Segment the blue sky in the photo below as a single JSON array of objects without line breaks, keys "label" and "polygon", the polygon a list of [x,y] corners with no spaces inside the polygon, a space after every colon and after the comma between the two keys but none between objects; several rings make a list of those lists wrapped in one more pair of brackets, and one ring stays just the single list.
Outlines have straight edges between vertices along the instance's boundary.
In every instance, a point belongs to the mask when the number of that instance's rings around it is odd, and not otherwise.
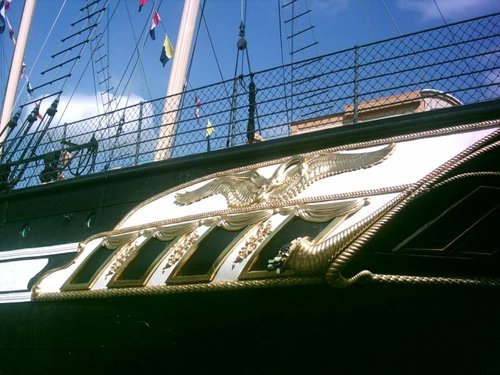
[{"label": "blue sky", "polygon": [[[332,52],[425,29],[443,25],[441,13],[448,24],[453,22],[500,11],[500,0],[305,0],[311,12],[304,18],[306,27],[310,22],[314,27],[314,36],[309,32],[302,42],[308,44],[310,40],[317,41],[317,46],[296,59]],[[141,61],[134,73],[127,88],[118,94],[131,95],[137,98],[151,99],[165,95],[171,62],[163,68],[159,60],[164,34],[167,33],[175,46],[178,27],[183,5],[183,0],[149,0],[141,13],[137,12],[138,0],[110,0],[110,9],[118,7],[110,22],[109,50],[112,82],[116,87],[135,47],[134,38],[140,38]],[[41,82],[39,72],[49,67],[50,55],[58,51],[60,47],[59,39],[69,34],[68,24],[74,21],[83,1],[67,0],[51,36],[44,49],[40,50],[64,0],[38,0],[36,17],[30,35],[29,47],[25,57],[32,83]],[[281,64],[278,0],[248,0],[246,18],[246,33],[252,71],[258,71]],[[237,53],[236,45],[241,15],[241,0],[207,0],[205,16],[224,79],[231,79],[234,73]],[[216,82],[221,80],[206,28],[202,25],[198,40],[189,82],[192,88]],[[8,71],[6,67],[12,53],[11,44],[7,32],[0,36],[2,71],[0,75],[2,91]],[[154,42],[147,37],[152,8],[157,8],[162,19],[157,29],[157,38]],[[11,10],[8,14],[13,25],[17,30],[23,0],[13,0]],[[94,96],[92,81],[86,76],[78,88],[78,95]],[[289,62],[288,46],[284,44],[284,61]],[[283,28],[282,32],[285,37],[290,32]],[[72,89],[75,84],[72,80],[67,89]],[[282,21],[288,16],[282,13]],[[298,12],[304,7],[299,4]],[[132,58],[131,65],[137,61]]]}]

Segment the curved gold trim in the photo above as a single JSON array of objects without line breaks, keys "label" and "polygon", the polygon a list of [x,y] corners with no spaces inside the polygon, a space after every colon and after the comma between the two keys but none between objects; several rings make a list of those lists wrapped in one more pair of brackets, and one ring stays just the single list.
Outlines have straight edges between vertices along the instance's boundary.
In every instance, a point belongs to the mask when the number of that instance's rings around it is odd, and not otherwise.
[{"label": "curved gold trim", "polygon": [[[330,222],[316,237],[316,241],[320,241],[335,229],[344,219],[360,210],[361,208],[369,203],[368,198],[337,202],[333,202],[325,204],[316,204],[295,206],[293,211],[289,212],[278,212],[283,215],[290,215],[286,219],[275,228],[273,232],[278,234],[294,217],[298,217],[303,220],[313,222]],[[284,262],[283,271],[280,266],[278,272],[281,276],[286,275],[309,275],[313,273],[317,270],[324,271],[328,265],[329,253],[334,246],[324,246],[323,243],[330,243],[326,240],[312,246],[307,245],[311,240],[310,238],[304,239],[299,238],[294,240]],[[277,277],[276,273],[267,271],[257,271],[252,269],[259,258],[260,252],[272,238],[274,234],[271,234],[258,246],[258,250],[253,253],[251,258],[245,266],[240,275],[239,280],[263,277]],[[340,237],[334,235],[334,241]],[[322,249],[318,252],[318,246]],[[340,233],[347,233],[347,230]]]},{"label": "curved gold trim", "polygon": [[237,209],[229,209],[216,211],[170,219],[133,226],[106,232],[102,232],[94,235],[82,242],[82,246],[98,238],[113,235],[144,231],[170,226],[185,221],[199,221],[199,225],[213,225],[228,215],[246,214],[257,211],[270,210],[284,212],[284,210],[293,210],[296,206],[327,202],[337,200],[342,200],[360,198],[370,195],[379,195],[397,193],[405,191],[415,185],[413,184],[407,184],[390,187],[365,190],[339,194],[325,195],[307,198],[303,198],[291,200],[285,204],[274,203],[272,204],[260,204],[249,208]]},{"label": "curved gold trim", "polygon": [[[371,272],[367,270],[359,272],[357,275],[347,279],[342,276],[342,270],[345,265],[368,241],[383,225],[394,218],[399,212],[411,202],[435,187],[440,185],[440,180],[453,170],[474,158],[491,150],[500,146],[500,141],[491,142],[500,136],[500,129],[498,129],[484,137],[457,155],[423,178],[412,188],[407,191],[407,193],[397,197],[372,215],[375,220],[371,220],[372,224],[342,252],[341,256],[336,257],[331,263],[326,273],[326,280],[331,286],[341,288],[349,286],[361,280],[373,279]],[[394,280],[405,280],[396,275],[392,275],[387,279]],[[436,277],[428,279],[442,280],[447,279]],[[412,280],[417,280],[418,276],[411,276]],[[456,278],[456,280],[476,280],[474,279],[464,279]]]},{"label": "curved gold trim", "polygon": [[289,277],[285,278],[259,280],[237,281],[220,281],[208,283],[179,285],[166,285],[146,287],[117,288],[109,289],[70,291],[62,293],[44,293],[33,296],[33,301],[38,302],[43,302],[67,300],[88,299],[117,297],[128,296],[137,296],[169,294],[205,292],[227,290],[240,290],[262,288],[283,287],[324,284],[324,280],[319,277]]},{"label": "curved gold trim", "polygon": [[373,141],[367,141],[354,143],[347,145],[339,146],[302,154],[295,155],[249,165],[209,174],[173,187],[161,193],[157,194],[146,200],[133,209],[115,226],[114,230],[119,229],[127,219],[137,211],[146,205],[160,198],[179,190],[187,188],[201,182],[229,174],[233,174],[276,164],[283,163],[289,160],[293,157],[301,156],[305,157],[316,154],[319,152],[332,152],[352,150],[411,140],[455,133],[470,130],[484,129],[500,125],[500,120],[485,121],[459,125],[436,130],[427,131],[408,134],[385,138]]}]

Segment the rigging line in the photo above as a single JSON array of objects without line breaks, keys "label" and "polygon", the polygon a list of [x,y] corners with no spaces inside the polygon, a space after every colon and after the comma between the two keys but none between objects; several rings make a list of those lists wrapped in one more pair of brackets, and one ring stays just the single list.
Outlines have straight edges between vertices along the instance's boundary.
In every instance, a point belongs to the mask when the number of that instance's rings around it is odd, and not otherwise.
[{"label": "rigging line", "polygon": [[[66,105],[62,111],[60,116],[57,124],[58,126],[63,118],[63,116],[68,108],[71,101],[76,92],[76,90],[84,75],[87,69],[90,62],[91,56],[89,60],[88,60],[86,65],[82,72],[82,73],[79,79],[67,101]],[[115,13],[117,9],[119,2],[116,2],[116,5],[111,16],[112,17]],[[99,43],[102,39],[104,34],[102,34],[99,39],[98,41]],[[108,29],[109,25],[106,25],[104,32]],[[106,2],[106,6],[108,3],[110,2]]]},{"label": "rigging line", "polygon": [[244,0],[245,5],[244,6],[244,16],[243,20],[245,24],[246,27],[247,13],[247,7],[248,3],[247,0]]},{"label": "rigging line", "polygon": [[[94,71],[94,65],[100,64],[97,67],[99,70],[93,72],[94,88],[96,103],[96,108],[98,115],[101,107],[104,114],[105,114],[109,106],[110,96],[110,82],[111,78],[109,75],[109,58],[110,52],[109,48],[110,44],[109,36],[110,24],[111,20],[109,11],[106,11],[106,25],[103,32],[101,34],[97,34],[101,36],[98,41],[97,37],[89,41],[91,45],[92,66]],[[96,79],[101,79],[97,77],[101,72],[105,78],[96,84]],[[106,44],[99,44],[106,34]],[[106,47],[105,55],[100,48],[105,45]],[[96,53],[99,57],[96,61],[92,53]],[[96,48],[94,48],[93,42],[97,39]],[[98,123],[101,124],[105,118],[101,118]],[[104,90],[100,94],[98,90]],[[106,93],[106,98],[102,95]],[[104,84],[103,88],[100,86]],[[90,10],[87,11],[89,14]]]},{"label": "rigging line", "polygon": [[368,31],[369,37],[369,43],[373,42],[372,41],[372,38],[371,27],[368,15],[367,2],[366,0],[364,2],[364,5],[365,17],[367,24]]},{"label": "rigging line", "polygon": [[[81,56],[85,50],[89,45],[93,34],[97,31],[95,27],[90,31],[87,41],[82,45],[82,47],[78,53]],[[71,77],[73,71],[78,64],[80,62],[76,59],[70,69],[69,73],[67,77],[64,81],[61,87],[62,91],[66,85]],[[102,13],[99,13],[98,17],[95,23],[96,25],[99,24],[102,17],[105,12],[100,12]],[[103,7],[107,7],[109,3],[109,0],[107,0]],[[102,34],[99,38],[98,43],[102,40],[103,36]],[[107,29],[109,25],[106,25],[106,29]],[[85,71],[88,66],[88,64],[85,69]],[[83,27],[85,25],[82,25],[82,29]],[[92,53],[91,55],[91,60],[92,58]]]},{"label": "rigging line", "polygon": [[[316,50],[316,56],[314,57],[318,57],[319,55],[318,43],[316,39],[314,29],[311,29],[312,38],[314,43],[314,46]],[[308,0],[305,0],[306,8],[307,12],[308,11],[307,15],[309,19],[309,24],[313,26],[310,9],[308,4]]]},{"label": "rigging line", "polygon": [[[282,73],[283,84],[283,88],[285,100],[285,111],[287,119],[287,123],[290,123],[290,116],[289,112],[288,99],[286,85],[285,71],[284,64],[285,66],[284,59],[283,37],[282,26],[282,16],[280,2],[282,0],[277,0],[278,9],[279,25],[280,48],[282,67],[281,71]],[[287,128],[290,129],[290,127]]]},{"label": "rigging line", "polygon": [[[134,39],[134,43],[137,45],[139,41],[138,40],[134,30],[133,25],[132,19],[130,13],[129,7],[129,3],[125,1],[125,5],[129,22],[131,27],[132,33]],[[142,63],[142,59],[139,60],[140,69],[141,73],[142,73],[143,77],[149,97],[150,98],[152,98],[152,96],[148,82],[147,77],[145,73],[144,64]],[[163,28],[164,28],[163,22],[162,24]]]},{"label": "rigging line", "polygon": [[437,0],[433,0],[434,4],[436,7],[444,23],[444,25],[447,25],[447,23],[436,1]]},{"label": "rigging line", "polygon": [[398,31],[401,36],[402,34],[393,17],[389,9],[386,4],[385,0],[382,0],[382,2],[393,23],[396,28]]},{"label": "rigging line", "polygon": [[[110,44],[111,46],[110,37],[110,26],[111,18],[109,12],[107,12],[107,21],[106,40],[106,47],[107,59],[106,64],[108,72],[108,76],[110,75],[109,71],[110,61]],[[109,104],[111,95],[110,91],[111,91],[110,85],[112,84],[108,81],[106,87],[106,108],[104,108],[105,104],[104,103],[104,99],[101,94],[101,98],[103,103],[103,107],[105,112],[109,109]]]},{"label": "rigging line", "polygon": [[[99,105],[97,91],[96,75],[95,70],[95,63],[93,59],[92,60],[92,74],[93,80],[94,92],[96,93],[95,97],[97,112],[99,115]],[[90,13],[90,11],[87,7],[87,15],[91,14]],[[93,50],[93,46],[91,44],[91,50]],[[92,43],[91,40],[89,43],[93,44]],[[88,21],[90,24],[90,19]]]},{"label": "rigging line", "polygon": [[[224,81],[224,78],[222,72],[217,56],[214,46],[213,42],[207,22],[203,12],[202,13],[202,17],[207,33],[209,40],[210,45],[215,59],[218,70],[220,76],[222,81]],[[225,89],[226,88],[226,92],[228,91],[224,84]],[[206,0],[203,1],[206,2]]]},{"label": "rigging line", "polygon": [[[67,0],[64,0],[63,4],[62,4],[56,17],[51,27],[48,32],[45,40],[40,48],[38,53],[30,69],[29,73],[24,73],[28,75],[26,76],[31,76],[31,74],[39,59],[42,52],[45,47],[46,44],[51,35],[54,28],[62,12],[62,11],[66,4]],[[20,91],[15,100],[13,108],[14,107],[15,107],[20,98],[21,95],[27,83],[24,83],[22,86]]]},{"label": "rigging line", "polygon": [[[118,89],[121,85],[125,76],[125,73],[128,69],[131,63],[135,53],[137,52],[137,58],[127,81],[124,88],[123,88],[121,96],[124,96],[135,70],[137,66],[138,62],[148,40],[149,31],[145,31],[145,37],[140,53],[138,50],[138,42],[136,45],[130,59],[117,87],[116,92],[118,92]],[[146,27],[144,27],[144,30],[147,30],[147,25],[155,9],[159,9],[161,6],[162,0],[161,0],[159,5],[160,6],[156,7],[156,0],[154,3],[152,8],[150,12],[150,17],[146,21]],[[117,110],[120,104],[118,100],[114,109]],[[126,103],[128,103],[128,97]]]},{"label": "rigging line", "polygon": [[[206,0],[203,0],[203,1],[200,18],[196,29],[196,34],[193,47],[191,51],[191,54],[189,59],[189,63],[186,74],[186,85],[189,84],[189,78],[192,67],[193,60],[196,49],[197,44],[199,35],[200,33],[200,29],[201,23],[204,18],[204,14],[206,2]],[[184,96],[183,95],[181,100],[183,101],[184,100]],[[185,92],[185,88],[184,86],[184,90]]]},{"label": "rigging line", "polygon": [[[66,55],[70,53],[71,49],[80,45],[82,46],[77,54],[81,56],[89,44],[90,39],[95,31],[93,27],[89,34],[88,39],[82,42],[77,43],[81,35],[79,33],[73,42],[73,46],[68,49]],[[79,59],[75,59],[70,69],[68,74],[60,78],[64,80],[61,86],[61,91],[63,91],[66,85],[71,77],[74,70],[79,63]],[[101,12],[96,20],[96,24],[99,22],[104,12]],[[50,85],[53,81],[42,85],[46,86]],[[85,29],[85,24],[82,24],[81,29]],[[105,6],[106,7],[110,1],[107,0]],[[88,67],[88,63],[85,70],[85,72]],[[48,89],[44,92],[46,93]],[[65,51],[61,51],[61,53],[63,52]]]},{"label": "rigging line", "polygon": [[[127,81],[123,90],[123,96],[128,88],[133,75],[137,66],[141,60],[141,56],[147,42],[148,35],[146,33],[146,38],[144,41],[142,48],[140,52],[138,52],[136,61],[134,65]],[[129,99],[129,94],[126,98],[126,100],[124,108],[127,107]],[[163,0],[160,0],[158,7],[159,10],[160,8]],[[119,102],[118,101],[117,104],[117,108],[119,104]],[[130,90],[132,89],[131,87]]]}]

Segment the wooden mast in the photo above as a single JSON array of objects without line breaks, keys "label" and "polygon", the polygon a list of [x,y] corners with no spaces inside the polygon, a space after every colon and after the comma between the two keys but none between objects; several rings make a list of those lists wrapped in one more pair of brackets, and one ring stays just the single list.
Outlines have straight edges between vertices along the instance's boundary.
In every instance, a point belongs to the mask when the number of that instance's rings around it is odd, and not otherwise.
[{"label": "wooden mast", "polygon": [[185,0],[177,41],[167,92],[167,98],[165,102],[158,143],[156,149],[155,160],[161,160],[171,158],[172,149],[177,121],[179,108],[181,101],[182,93],[185,89],[186,77],[198,12],[199,6],[199,0]]},{"label": "wooden mast", "polygon": [[24,58],[25,50],[33,16],[36,4],[36,0],[26,0],[24,6],[18,37],[10,69],[8,83],[3,104],[3,106],[0,123],[0,144],[4,141],[7,135],[7,131],[2,132],[2,131],[10,120],[14,104],[22,65]]}]

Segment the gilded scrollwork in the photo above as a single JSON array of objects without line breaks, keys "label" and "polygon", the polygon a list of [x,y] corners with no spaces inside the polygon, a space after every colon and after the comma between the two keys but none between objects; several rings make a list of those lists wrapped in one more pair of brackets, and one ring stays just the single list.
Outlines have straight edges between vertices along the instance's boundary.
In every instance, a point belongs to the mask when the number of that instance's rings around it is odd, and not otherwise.
[{"label": "gilded scrollwork", "polygon": [[199,234],[195,231],[180,239],[173,247],[168,258],[163,270],[164,271],[169,268],[176,264],[182,257],[193,245],[199,238]]},{"label": "gilded scrollwork", "polygon": [[385,160],[395,148],[394,144],[390,144],[385,147],[372,152],[323,152],[311,155],[298,155],[280,164],[271,177],[267,178],[255,170],[245,171],[234,175],[217,177],[204,185],[194,190],[177,193],[175,197],[175,202],[180,205],[188,205],[208,197],[218,194],[223,194],[230,208],[243,208],[262,203],[281,203],[294,198],[307,187],[319,180],[338,174],[370,167]]},{"label": "gilded scrollwork", "polygon": [[110,269],[106,275],[106,277],[110,276],[116,273],[116,272],[137,248],[137,245],[135,241],[132,241],[121,248],[115,256],[114,261],[111,266]]},{"label": "gilded scrollwork", "polygon": [[240,263],[253,253],[257,248],[264,240],[270,233],[272,228],[271,222],[267,221],[262,223],[258,227],[257,232],[253,235],[249,237],[243,246],[240,250],[236,258],[232,264]]}]

